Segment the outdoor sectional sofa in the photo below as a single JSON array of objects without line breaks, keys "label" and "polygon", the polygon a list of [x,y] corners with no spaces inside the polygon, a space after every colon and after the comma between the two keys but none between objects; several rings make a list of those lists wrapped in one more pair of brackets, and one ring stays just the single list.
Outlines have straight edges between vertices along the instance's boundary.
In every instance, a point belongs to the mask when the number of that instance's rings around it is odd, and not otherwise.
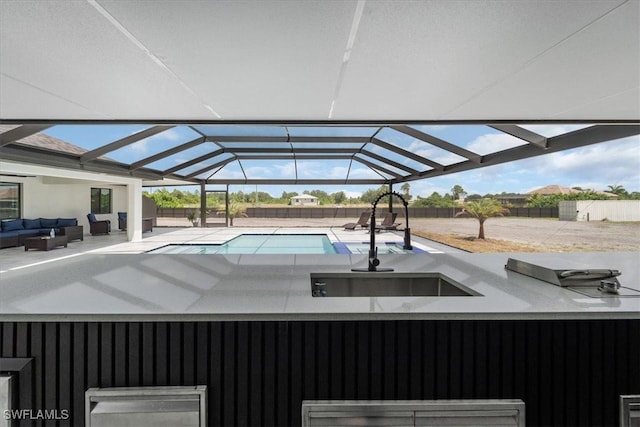
[{"label": "outdoor sectional sofa", "polygon": [[51,228],[57,234],[68,236],[68,240],[78,239],[83,240],[83,227],[78,225],[76,218],[57,218],[53,219],[43,218],[35,219],[24,219],[4,220],[0,222],[0,248],[23,246],[26,238],[44,235],[49,235]]}]

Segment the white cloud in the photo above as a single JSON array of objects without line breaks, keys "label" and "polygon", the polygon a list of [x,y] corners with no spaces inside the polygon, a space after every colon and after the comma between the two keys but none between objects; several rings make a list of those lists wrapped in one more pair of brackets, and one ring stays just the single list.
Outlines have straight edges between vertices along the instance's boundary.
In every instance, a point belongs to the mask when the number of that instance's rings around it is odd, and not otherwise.
[{"label": "white cloud", "polygon": [[149,151],[148,146],[148,141],[144,140],[142,140],[130,146],[129,147],[129,151],[135,153],[141,154],[146,153]]},{"label": "white cloud", "polygon": [[173,142],[180,141],[184,138],[179,131],[175,128],[171,128],[158,134],[153,135],[149,137],[132,144],[127,147],[132,153],[141,154],[148,153],[150,149],[150,144],[155,143],[166,141]]},{"label": "white cloud", "polygon": [[343,191],[347,197],[348,198],[357,198],[359,197],[364,193],[356,191],[352,191],[345,189],[344,190],[340,190],[338,191]]},{"label": "white cloud", "polygon": [[422,141],[414,140],[406,150],[430,160],[446,165],[460,162],[466,160],[465,158]]},{"label": "white cloud", "polygon": [[424,133],[435,132],[440,132],[452,126],[446,125],[423,125],[421,126],[414,126],[415,128],[420,130],[424,132]]},{"label": "white cloud", "polygon": [[527,168],[532,173],[549,179],[562,180],[561,185],[570,185],[570,183],[591,183],[593,188],[603,189],[610,185],[622,185],[630,191],[640,189],[640,136],[636,136],[614,141],[589,146],[577,149],[561,152],[523,161],[522,166]]},{"label": "white cloud", "polygon": [[347,178],[347,174],[349,170],[347,167],[339,166],[333,166],[326,174],[326,178],[329,179],[345,179]]},{"label": "white cloud", "polygon": [[[368,168],[362,167],[351,168],[349,175],[349,179],[380,179],[380,175],[372,170]],[[345,175],[346,177],[346,172]]]},{"label": "white cloud", "polygon": [[520,127],[524,128],[533,132],[544,136],[548,138],[555,136],[560,135],[591,126],[592,125],[584,125],[562,124],[554,124],[552,125],[520,125]]},{"label": "white cloud", "polygon": [[273,165],[276,171],[276,175],[279,179],[294,178],[296,171],[296,167],[294,162],[288,162],[285,164],[281,164]]},{"label": "white cloud", "polygon": [[504,134],[485,134],[474,139],[466,148],[475,153],[482,155],[493,153],[518,146],[526,144],[526,142],[510,135]]},{"label": "white cloud", "polygon": [[348,167],[342,166],[331,166],[331,163],[335,163],[335,161],[330,162],[312,161],[307,160],[305,161],[299,161],[297,166],[298,174],[298,178],[303,179],[346,179]]},{"label": "white cloud", "polygon": [[460,156],[453,153],[447,152],[443,150],[421,150],[414,153],[428,159],[434,161],[443,165],[448,165],[461,162],[467,159]]},{"label": "white cloud", "polygon": [[[348,179],[379,179],[380,176],[367,167],[358,164],[354,162],[349,169],[349,161],[334,161],[330,162],[310,161],[300,161],[298,164],[298,177],[302,179],[306,178],[313,179],[342,180],[346,180],[348,175]],[[341,165],[330,166],[336,163],[341,163]]]},{"label": "white cloud", "polygon": [[233,170],[225,167],[214,175],[215,178],[222,179],[245,179],[245,177],[241,171],[237,170]]},{"label": "white cloud", "polygon": [[[476,193],[480,194],[506,192],[524,193],[543,186],[554,184],[570,187],[577,186],[599,190],[605,190],[608,185],[621,185],[628,191],[640,191],[640,136],[623,139],[532,158],[435,178],[429,180],[434,186],[449,188],[455,184],[461,185],[469,194]],[[447,187],[444,183],[452,185]]]},{"label": "white cloud", "polygon": [[[444,186],[442,181],[440,178],[437,182],[434,178],[429,180],[425,180],[417,181],[410,182],[410,189],[409,193],[413,196],[413,200],[414,199],[418,198],[415,196],[426,197],[430,196],[433,192],[437,192],[442,195],[448,192],[455,184],[448,186]],[[399,186],[395,186],[395,187],[399,188]]]},{"label": "white cloud", "polygon": [[173,161],[176,165],[184,163],[188,161],[189,161],[189,159],[182,157],[177,157],[179,158],[174,158]]},{"label": "white cloud", "polygon": [[424,150],[425,148],[426,143],[423,142],[418,140],[414,140],[407,148],[408,151],[414,152],[418,150]]},{"label": "white cloud", "polygon": [[[270,178],[274,177],[273,170],[272,168],[260,166],[252,166],[250,167],[245,167],[244,170],[246,175],[248,179],[257,179]],[[276,177],[279,178],[281,177]]]}]

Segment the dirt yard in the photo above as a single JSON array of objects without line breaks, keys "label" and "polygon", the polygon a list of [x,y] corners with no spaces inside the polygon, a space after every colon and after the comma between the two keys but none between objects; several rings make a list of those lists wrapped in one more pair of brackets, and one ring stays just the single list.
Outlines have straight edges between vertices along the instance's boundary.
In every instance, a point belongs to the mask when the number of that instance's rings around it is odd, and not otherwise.
[{"label": "dirt yard", "polygon": [[553,219],[517,218],[492,218],[485,222],[486,243],[476,239],[478,232],[478,221],[470,218],[457,218],[455,219],[416,219],[411,225],[412,231],[417,234],[430,233],[445,235],[445,240],[434,235],[432,239],[475,252],[503,252],[518,249],[525,251],[560,252],[605,251],[640,251],[640,223],[588,222],[561,221]]},{"label": "dirt yard", "polygon": [[[440,242],[474,252],[505,252],[524,251],[557,252],[618,251],[640,251],[640,223],[586,222],[560,221],[556,219],[516,218],[491,218],[485,222],[486,241],[477,240],[478,222],[471,218],[429,219],[410,219],[410,225],[413,234],[424,236]],[[294,219],[238,218],[234,222],[234,226],[249,227],[271,226],[292,227],[340,227],[346,223],[358,219],[332,218]],[[158,218],[158,226],[184,226],[191,225],[185,220],[181,223],[172,223],[181,220]],[[398,221],[405,220],[399,217]]]}]

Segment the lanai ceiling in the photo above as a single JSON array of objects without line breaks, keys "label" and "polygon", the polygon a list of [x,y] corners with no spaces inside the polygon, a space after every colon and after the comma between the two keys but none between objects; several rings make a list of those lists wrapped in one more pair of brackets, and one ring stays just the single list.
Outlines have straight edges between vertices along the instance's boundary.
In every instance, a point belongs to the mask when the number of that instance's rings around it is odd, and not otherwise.
[{"label": "lanai ceiling", "polygon": [[[422,179],[640,134],[640,0],[565,1],[273,1],[53,1],[0,1],[0,158],[6,160],[186,182],[247,183],[380,183]],[[61,144],[30,144],[27,139],[53,137],[62,126],[128,126],[125,135],[98,144],[68,141],[81,148],[80,153],[64,151]],[[481,152],[464,141],[449,139],[444,129],[453,126],[480,127],[511,142]],[[568,133],[549,135],[534,126],[554,123],[575,125]],[[319,168],[325,161],[343,165],[344,176],[326,176]],[[262,163],[280,172],[278,178],[247,173],[259,169]],[[128,150],[143,145],[155,147],[144,155]]]}]

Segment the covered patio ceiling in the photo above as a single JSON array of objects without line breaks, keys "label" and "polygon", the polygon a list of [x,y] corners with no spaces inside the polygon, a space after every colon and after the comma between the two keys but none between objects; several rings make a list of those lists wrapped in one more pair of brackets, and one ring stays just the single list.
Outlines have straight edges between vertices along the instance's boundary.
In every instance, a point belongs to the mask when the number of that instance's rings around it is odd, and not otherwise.
[{"label": "covered patio ceiling", "polygon": [[[366,1],[184,1],[124,2],[116,0],[53,1],[0,3],[0,159],[144,178],[148,182],[239,184],[367,184],[396,183],[455,173],[640,134],[640,0],[552,1]],[[62,127],[89,127],[120,126],[129,130],[118,137],[98,142],[91,137],[64,145],[54,136]],[[454,137],[447,129],[462,128],[498,135],[501,142],[493,147],[479,147]],[[546,134],[539,125],[571,124],[569,132]],[[342,175],[326,174],[327,161],[336,166]]]}]

